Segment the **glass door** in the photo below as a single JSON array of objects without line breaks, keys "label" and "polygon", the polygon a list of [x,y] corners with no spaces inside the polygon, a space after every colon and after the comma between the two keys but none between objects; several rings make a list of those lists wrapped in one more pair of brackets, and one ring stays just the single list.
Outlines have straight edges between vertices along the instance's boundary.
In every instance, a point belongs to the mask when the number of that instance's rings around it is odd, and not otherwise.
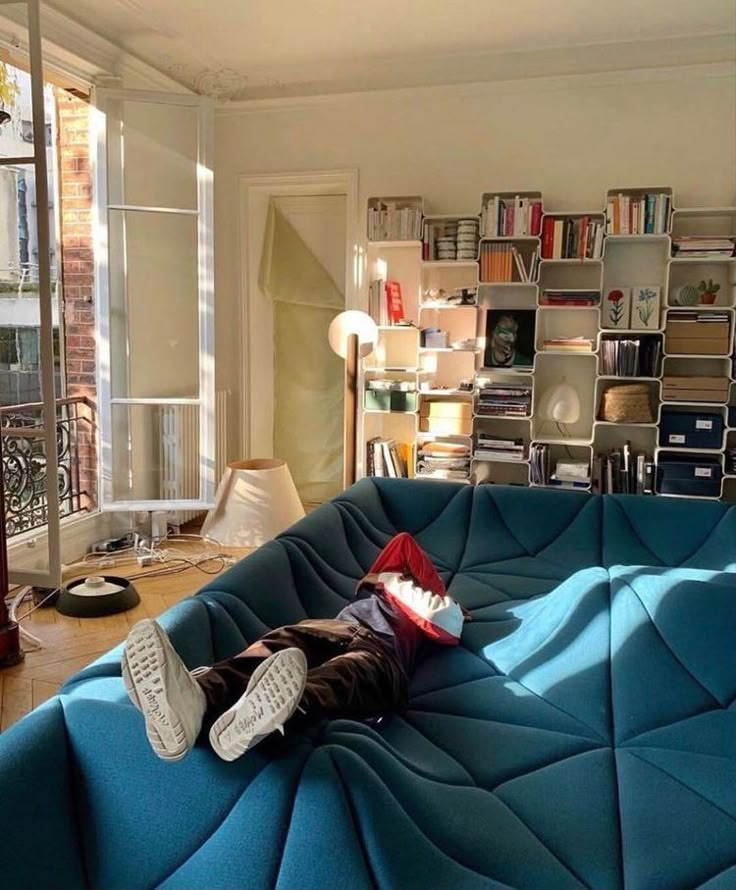
[{"label": "glass door", "polygon": [[215,489],[213,216],[213,179],[211,166],[212,104],[197,96],[104,89],[96,91],[94,121],[97,150],[95,178],[97,215],[96,255],[101,473],[101,507],[108,510],[203,510],[213,506]]}]

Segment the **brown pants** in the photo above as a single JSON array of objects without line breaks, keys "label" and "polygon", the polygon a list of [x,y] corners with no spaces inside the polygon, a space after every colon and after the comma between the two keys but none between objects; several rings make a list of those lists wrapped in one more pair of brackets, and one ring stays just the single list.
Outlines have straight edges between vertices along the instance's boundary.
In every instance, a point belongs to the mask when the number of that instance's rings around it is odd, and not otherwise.
[{"label": "brown pants", "polygon": [[296,712],[290,724],[316,720],[322,717],[350,716],[367,717],[406,707],[408,696],[408,679],[398,660],[373,632],[359,625],[333,619],[315,620],[273,629],[236,656],[218,663],[195,677],[206,694],[208,707],[205,722],[210,723],[237,701],[245,691],[253,671],[266,658],[274,653],[290,647],[298,648],[306,655],[308,669],[307,681],[300,707],[305,713]]}]

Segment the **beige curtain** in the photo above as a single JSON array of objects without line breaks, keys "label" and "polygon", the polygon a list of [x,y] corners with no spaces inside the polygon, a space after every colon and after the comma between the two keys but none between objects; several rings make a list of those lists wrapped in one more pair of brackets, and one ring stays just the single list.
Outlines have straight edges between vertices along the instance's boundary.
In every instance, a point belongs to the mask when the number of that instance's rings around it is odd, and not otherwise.
[{"label": "beige curtain", "polygon": [[303,503],[321,503],[341,491],[343,459],[343,363],[329,348],[327,335],[330,322],[344,307],[344,294],[290,223],[272,201],[269,209],[261,261],[259,282],[262,290],[274,302],[274,455],[287,461]]}]

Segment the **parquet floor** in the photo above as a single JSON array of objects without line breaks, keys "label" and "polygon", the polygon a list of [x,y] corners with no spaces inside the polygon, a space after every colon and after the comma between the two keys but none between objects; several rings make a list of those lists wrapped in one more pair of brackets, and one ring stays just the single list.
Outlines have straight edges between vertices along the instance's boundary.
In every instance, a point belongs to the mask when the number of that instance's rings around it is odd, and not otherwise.
[{"label": "parquet floor", "polygon": [[[60,615],[54,608],[39,608],[22,623],[29,631],[44,641],[44,648],[34,652],[28,652],[24,661],[16,667],[0,670],[0,732],[5,730],[21,717],[55,694],[65,680],[124,639],[132,626],[143,617],[155,617],[183,598],[193,593],[211,579],[196,568],[189,568],[179,574],[155,578],[140,578],[134,582],[142,600],[134,609],[116,615],[99,618],[78,619]],[[110,573],[127,576],[144,571],[135,564],[107,569]],[[195,553],[202,553],[202,546],[194,542],[175,545],[177,549]],[[240,558],[251,551],[240,548],[221,548],[221,552]],[[64,580],[95,572],[75,571]],[[29,605],[24,603],[19,610],[20,617]]]}]

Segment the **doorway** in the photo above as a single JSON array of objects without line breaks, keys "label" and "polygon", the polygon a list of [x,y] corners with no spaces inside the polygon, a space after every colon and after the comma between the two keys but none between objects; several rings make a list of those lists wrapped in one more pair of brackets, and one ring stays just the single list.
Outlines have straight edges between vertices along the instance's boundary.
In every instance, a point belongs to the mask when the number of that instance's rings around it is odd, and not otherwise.
[{"label": "doorway", "polygon": [[341,173],[248,178],[244,183],[244,351],[243,440],[247,456],[278,457],[287,461],[302,501],[307,507],[328,500],[342,489],[343,445],[343,363],[330,351],[326,333],[331,319],[344,308],[355,308],[357,255],[353,236],[357,181],[354,172]]}]

